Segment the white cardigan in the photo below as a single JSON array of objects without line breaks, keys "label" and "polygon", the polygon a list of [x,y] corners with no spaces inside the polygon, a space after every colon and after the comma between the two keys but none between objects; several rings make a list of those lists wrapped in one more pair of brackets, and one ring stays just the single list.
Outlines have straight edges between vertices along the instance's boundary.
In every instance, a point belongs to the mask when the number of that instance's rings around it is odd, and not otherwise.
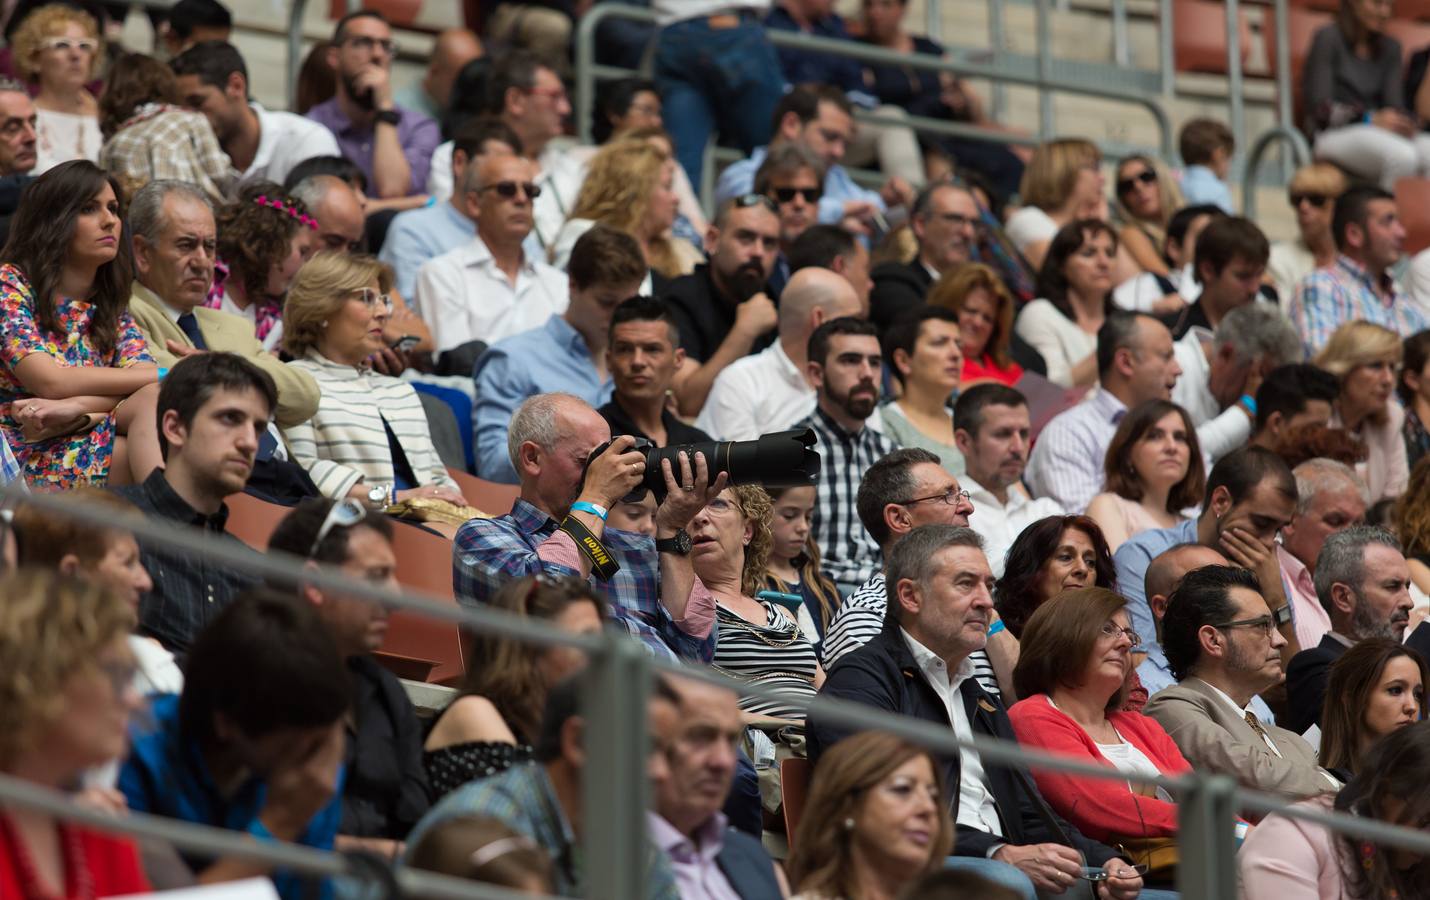
[{"label": "white cardigan", "polygon": [[358,483],[389,484],[394,481],[394,467],[384,422],[392,429],[421,487],[434,484],[455,486],[432,443],[428,421],[420,400],[410,384],[360,367],[335,363],[310,348],[304,358],[287,363],[311,374],[321,390],[318,410],[310,420],[283,430],[294,460],[305,467],[323,496],[340,499]]}]

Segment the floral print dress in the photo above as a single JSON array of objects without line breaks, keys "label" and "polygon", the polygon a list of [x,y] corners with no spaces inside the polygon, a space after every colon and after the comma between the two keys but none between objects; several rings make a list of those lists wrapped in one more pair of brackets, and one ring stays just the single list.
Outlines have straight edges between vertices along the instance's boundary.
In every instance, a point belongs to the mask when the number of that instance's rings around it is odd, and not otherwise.
[{"label": "floral print dress", "polygon": [[[57,308],[57,318],[63,330],[60,334],[43,330],[35,319],[34,294],[24,274],[12,264],[0,265],[0,403],[10,404],[32,398],[15,373],[17,364],[32,353],[46,353],[63,366],[120,368],[154,362],[144,338],[126,309],[118,318],[116,347],[107,355],[99,353],[90,339],[93,304],[64,298]],[[88,433],[26,445],[18,423],[7,409],[0,419],[0,428],[13,450],[31,487],[42,490],[64,490],[86,483],[105,483],[111,463],[115,430],[114,414]]]}]

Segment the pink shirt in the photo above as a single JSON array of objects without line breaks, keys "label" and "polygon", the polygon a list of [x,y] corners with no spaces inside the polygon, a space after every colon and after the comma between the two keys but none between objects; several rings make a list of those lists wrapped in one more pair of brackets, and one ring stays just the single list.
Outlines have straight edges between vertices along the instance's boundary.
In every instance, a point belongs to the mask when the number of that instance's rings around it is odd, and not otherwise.
[{"label": "pink shirt", "polygon": [[681,900],[742,900],[717,864],[717,858],[722,849],[726,822],[725,816],[717,812],[696,833],[693,840],[682,833],[655,812],[647,812],[647,819],[651,839],[669,856]]},{"label": "pink shirt", "polygon": [[1323,636],[1332,629],[1329,616],[1318,599],[1311,574],[1302,562],[1278,544],[1277,549],[1278,557],[1288,598],[1293,608],[1295,633],[1301,650],[1307,650],[1318,646]]},{"label": "pink shirt", "polygon": [[[1320,824],[1271,814],[1248,837],[1237,855],[1241,896],[1248,898],[1275,898],[1279,900],[1343,900],[1346,896],[1342,868],[1331,833]],[[1298,804],[1320,810],[1330,810],[1330,799],[1314,798]]]}]

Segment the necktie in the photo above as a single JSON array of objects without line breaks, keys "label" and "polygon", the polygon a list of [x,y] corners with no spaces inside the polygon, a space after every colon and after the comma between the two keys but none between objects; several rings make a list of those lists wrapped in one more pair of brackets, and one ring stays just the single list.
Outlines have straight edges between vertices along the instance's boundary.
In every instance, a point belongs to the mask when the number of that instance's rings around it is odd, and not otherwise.
[{"label": "necktie", "polygon": [[196,316],[191,312],[178,317],[177,324],[181,331],[188,337],[195,348],[207,350],[206,344],[197,323]]},{"label": "necktie", "polygon": [[1265,730],[1262,724],[1255,714],[1250,711],[1245,711],[1245,718],[1246,722],[1261,739],[1269,744],[1275,744],[1271,740],[1269,735]]}]

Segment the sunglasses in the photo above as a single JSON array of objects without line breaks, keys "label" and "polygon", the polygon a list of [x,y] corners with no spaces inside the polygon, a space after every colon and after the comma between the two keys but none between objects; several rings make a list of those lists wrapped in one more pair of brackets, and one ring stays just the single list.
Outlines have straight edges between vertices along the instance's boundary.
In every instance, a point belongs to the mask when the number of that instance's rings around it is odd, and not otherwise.
[{"label": "sunglasses", "polygon": [[773,188],[771,192],[779,204],[786,204],[792,202],[797,196],[802,198],[806,203],[815,204],[821,199],[822,191],[818,188]]},{"label": "sunglasses", "polygon": [[97,50],[98,42],[93,39],[77,39],[65,37],[51,37],[42,41],[40,45],[42,50],[59,50],[65,52],[75,49],[85,52],[92,53]]},{"label": "sunglasses", "polygon": [[495,191],[501,198],[512,199],[516,197],[518,190],[522,191],[527,199],[534,201],[541,195],[542,189],[534,183],[526,182],[503,181],[495,184],[484,186],[479,190],[484,191]]},{"label": "sunglasses", "polygon": [[362,523],[367,517],[367,508],[359,501],[351,497],[334,503],[325,517],[307,554],[309,558],[316,556],[319,547],[334,527],[350,528]]},{"label": "sunglasses", "polygon": [[1157,173],[1151,169],[1146,169],[1137,175],[1131,177],[1118,180],[1116,187],[1119,195],[1124,194],[1132,190],[1138,183],[1147,184],[1152,184],[1158,181]]},{"label": "sunglasses", "polygon": [[1307,193],[1289,193],[1289,202],[1293,209],[1298,208],[1304,202],[1308,202],[1315,208],[1322,208],[1326,205],[1330,198],[1326,194],[1306,192]]},{"label": "sunglasses", "polygon": [[762,194],[752,193],[748,193],[734,198],[731,202],[735,208],[744,209],[759,205],[764,207],[772,212],[778,212],[776,205],[769,197]]}]

